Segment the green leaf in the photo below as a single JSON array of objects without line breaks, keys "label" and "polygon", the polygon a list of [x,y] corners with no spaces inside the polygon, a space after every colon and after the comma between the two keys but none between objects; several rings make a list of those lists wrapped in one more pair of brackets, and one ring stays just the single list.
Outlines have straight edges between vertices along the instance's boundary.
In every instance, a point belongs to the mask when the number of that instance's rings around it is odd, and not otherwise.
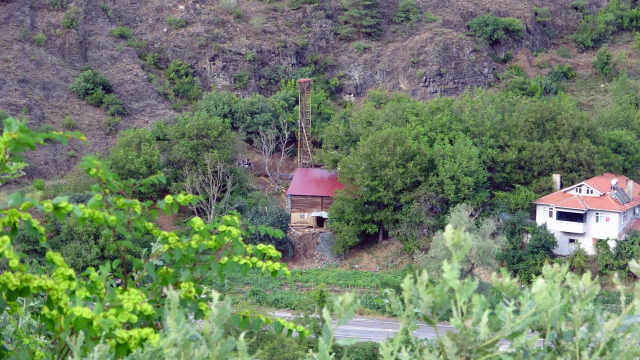
[{"label": "green leaf", "polygon": [[266,231],[269,236],[273,237],[274,235],[274,229],[272,227],[268,227],[267,229],[266,227]]},{"label": "green leaf", "polygon": [[134,265],[133,268],[134,272],[135,271],[139,269],[143,266],[143,262],[140,260],[136,258],[132,258],[131,260]]},{"label": "green leaf", "polygon": [[278,335],[281,334],[284,328],[284,327],[280,322],[276,320],[273,324],[274,330]]},{"label": "green leaf", "polygon": [[23,199],[23,194],[19,192],[15,192],[9,197],[7,205],[9,208],[13,208],[18,206],[22,203]]},{"label": "green leaf", "polygon": [[59,221],[64,222],[65,217],[65,213],[64,213],[58,208],[54,208],[53,213],[54,215]]},{"label": "green leaf", "polygon": [[96,302],[94,305],[93,312],[96,314],[101,314],[103,310],[103,304],[100,302]]},{"label": "green leaf", "polygon": [[347,346],[352,345],[356,343],[358,339],[357,337],[353,337],[355,338],[350,338],[336,339],[335,342],[338,345],[343,346]]},{"label": "green leaf", "polygon": [[258,228],[257,228],[260,234],[263,235],[265,234],[265,226],[263,225],[259,225]]},{"label": "green leaf", "polygon": [[244,330],[248,329],[250,325],[250,317],[246,316],[242,316],[242,318],[240,322],[239,327]]},{"label": "green leaf", "polygon": [[252,322],[252,327],[254,331],[258,332],[264,323],[264,320],[261,318],[255,318]]},{"label": "green leaf", "polygon": [[121,260],[119,259],[117,259],[112,262],[112,269],[116,269],[117,267],[121,262]]},{"label": "green leaf", "polygon": [[280,239],[281,239],[285,237],[285,233],[281,230],[279,229],[275,229],[275,233],[274,237]]},{"label": "green leaf", "polygon": [[231,321],[234,326],[239,327],[241,319],[241,315],[239,314],[235,314],[231,316]]}]

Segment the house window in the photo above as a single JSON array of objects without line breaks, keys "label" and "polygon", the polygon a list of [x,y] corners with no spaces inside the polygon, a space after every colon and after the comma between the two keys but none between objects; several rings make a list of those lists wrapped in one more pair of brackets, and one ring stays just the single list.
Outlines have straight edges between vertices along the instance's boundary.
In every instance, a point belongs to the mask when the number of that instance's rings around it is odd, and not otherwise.
[{"label": "house window", "polygon": [[582,192],[582,186],[577,186],[579,187],[576,187],[575,191],[576,193],[581,194]]},{"label": "house window", "polygon": [[587,188],[586,190],[586,194],[591,195],[595,194],[594,193],[594,190],[593,189]]},{"label": "house window", "polygon": [[300,216],[301,219],[306,219],[308,218],[308,214],[306,213],[301,213]]},{"label": "house window", "polygon": [[623,223],[627,221],[628,219],[628,212],[623,212],[622,215],[622,221]]},{"label": "house window", "polygon": [[604,223],[609,221],[609,217],[607,213],[600,212],[596,212],[595,215],[595,222],[598,223]]},{"label": "house window", "polygon": [[577,243],[578,240],[576,239],[569,239],[569,244],[573,244]]},{"label": "house window", "polygon": [[552,220],[554,213],[553,215],[554,209],[553,207],[543,207],[543,217],[551,218]]}]

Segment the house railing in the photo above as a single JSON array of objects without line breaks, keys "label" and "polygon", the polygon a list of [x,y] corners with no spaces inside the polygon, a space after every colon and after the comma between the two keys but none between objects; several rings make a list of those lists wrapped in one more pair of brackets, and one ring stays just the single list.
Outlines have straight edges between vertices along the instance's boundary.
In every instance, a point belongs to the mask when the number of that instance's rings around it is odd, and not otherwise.
[{"label": "house railing", "polygon": [[550,224],[549,228],[552,230],[571,233],[575,233],[584,234],[586,231],[586,223],[578,222],[574,222],[557,220]]}]

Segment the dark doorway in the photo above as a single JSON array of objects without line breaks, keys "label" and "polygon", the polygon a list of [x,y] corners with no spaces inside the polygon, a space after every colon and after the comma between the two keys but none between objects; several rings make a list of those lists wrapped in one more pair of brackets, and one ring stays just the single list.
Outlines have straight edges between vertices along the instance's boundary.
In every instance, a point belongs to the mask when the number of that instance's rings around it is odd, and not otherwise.
[{"label": "dark doorway", "polygon": [[325,224],[325,219],[322,217],[316,217],[316,223],[317,227],[319,227],[324,228]]}]

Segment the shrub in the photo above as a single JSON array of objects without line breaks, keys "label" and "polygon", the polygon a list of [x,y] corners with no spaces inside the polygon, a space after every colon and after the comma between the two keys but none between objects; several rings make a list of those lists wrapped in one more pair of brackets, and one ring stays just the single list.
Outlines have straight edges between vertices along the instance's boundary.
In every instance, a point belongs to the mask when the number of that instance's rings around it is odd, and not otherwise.
[{"label": "shrub", "polygon": [[[289,227],[290,216],[285,209],[276,204],[269,203],[265,206],[253,206],[243,213],[244,217],[251,225],[256,226],[262,224],[287,232]],[[284,258],[290,258],[294,256],[296,251],[294,242],[286,236],[281,238],[277,238],[268,233],[255,232],[247,241],[247,243],[256,244],[260,243],[273,245],[278,251],[282,252]]]},{"label": "shrub", "polygon": [[552,16],[548,8],[548,7],[539,8],[534,6],[531,11],[536,15],[536,20],[539,22],[549,22],[552,20]]},{"label": "shrub", "polygon": [[583,275],[588,269],[588,265],[590,258],[586,250],[579,246],[574,249],[570,256],[567,259],[571,270],[578,275]]},{"label": "shrub", "polygon": [[634,36],[634,43],[633,47],[640,53],[640,32],[636,32]]},{"label": "shrub", "polygon": [[571,65],[567,64],[563,66],[558,64],[550,69],[548,77],[555,82],[559,82],[572,79],[577,74],[572,70]]},{"label": "shrub", "polygon": [[141,51],[146,47],[147,43],[148,42],[142,41],[141,41],[135,37],[132,37],[132,38],[128,40],[128,45],[134,48],[139,51]]},{"label": "shrub", "polygon": [[558,56],[569,59],[572,58],[572,55],[570,50],[564,47],[560,47],[557,51]]},{"label": "shrub", "polygon": [[572,36],[577,45],[579,50],[581,51],[598,46],[607,40],[616,29],[611,23],[610,19],[603,15],[587,15],[578,23],[576,31]]},{"label": "shrub", "polygon": [[105,134],[109,135],[113,133],[117,128],[121,120],[121,117],[115,116],[107,116],[103,124],[103,128],[105,132]]},{"label": "shrub", "polygon": [[255,61],[257,57],[257,53],[253,51],[246,51],[244,55],[245,60],[250,61]]},{"label": "shrub", "polygon": [[265,19],[262,17],[257,17],[250,20],[249,21],[249,25],[250,25],[256,30],[261,31],[265,23]]},{"label": "shrub", "polygon": [[248,71],[244,70],[235,74],[236,82],[236,87],[239,89],[243,89],[247,87],[248,87],[249,74]]},{"label": "shrub", "polygon": [[496,55],[492,54],[488,54],[490,58],[492,58],[495,62],[502,63],[506,63],[511,60],[512,56],[512,51],[510,50],[511,51],[507,51],[503,57],[500,57]]},{"label": "shrub", "polygon": [[204,37],[198,37],[194,45],[199,48],[202,48],[207,46],[207,39]]},{"label": "shrub", "polygon": [[123,108],[122,101],[114,94],[106,94],[103,98],[102,107],[106,109],[107,116],[126,115],[128,112]]},{"label": "shrub", "polygon": [[70,116],[65,116],[64,123],[63,125],[65,129],[70,130],[72,130],[76,128],[76,123],[74,119]]},{"label": "shrub", "polygon": [[474,19],[467,23],[469,30],[466,34],[482,39],[490,44],[507,40],[510,35],[516,40],[521,40],[524,36],[524,27],[519,19],[509,17],[501,18],[492,14],[487,14],[485,15],[480,15]]},{"label": "shrub", "polygon": [[166,17],[166,24],[175,29],[183,28],[186,27],[186,23],[184,19],[179,17],[173,17],[170,16]]},{"label": "shrub", "polygon": [[574,9],[579,13],[582,15],[586,15],[589,14],[589,10],[588,3],[584,0],[576,0],[570,4],[570,7]]},{"label": "shrub", "polygon": [[47,38],[43,33],[39,33],[38,35],[33,36],[33,40],[35,45],[38,46],[43,46],[45,43],[47,39]]},{"label": "shrub", "polygon": [[98,4],[105,13],[109,19],[113,17],[113,13],[110,5],[108,4],[100,3]]},{"label": "shrub", "polygon": [[127,40],[131,38],[133,34],[133,30],[131,28],[124,26],[118,26],[117,28],[110,30],[111,35],[115,37],[115,38],[119,38]]},{"label": "shrub", "polygon": [[151,67],[155,69],[160,69],[159,56],[157,53],[151,53],[146,56],[146,61]]},{"label": "shrub", "polygon": [[373,47],[369,44],[357,41],[352,46],[352,47],[356,52],[361,53],[371,49]]},{"label": "shrub", "polygon": [[232,11],[232,16],[234,20],[235,21],[239,23],[240,21],[241,23],[244,17],[244,14],[240,9],[234,8]]},{"label": "shrub", "polygon": [[64,0],[47,0],[47,2],[51,8],[56,9],[61,9],[66,8],[67,4],[68,3]]},{"label": "shrub", "polygon": [[173,87],[171,90],[172,94],[176,97],[192,101],[199,99],[202,93],[200,85],[199,79],[195,77],[193,71],[188,64],[178,60],[174,60],[165,72],[166,75]]},{"label": "shrub", "polygon": [[95,100],[93,104],[96,106],[102,105],[102,96],[106,93],[112,90],[109,79],[101,72],[93,69],[88,63],[81,68],[81,72],[71,85],[70,84],[69,90],[75,94],[80,99],[84,100],[91,95],[98,91],[100,92]]},{"label": "shrub", "polygon": [[592,65],[599,73],[603,75],[605,83],[608,75],[612,73],[613,70],[617,65],[614,59],[614,54],[610,51],[609,51],[607,46],[603,46],[603,47],[599,49],[597,53],[596,58]]},{"label": "shrub", "polygon": [[45,186],[45,183],[43,179],[42,179],[37,178],[33,180],[32,185],[34,189],[39,191],[43,191]]},{"label": "shrub", "polygon": [[372,39],[376,39],[383,33],[383,29],[381,25],[382,21],[382,17],[379,11],[379,0],[347,0],[342,3],[344,12],[343,15],[338,17],[339,25],[335,27],[335,31],[340,39],[356,39],[364,36]]},{"label": "shrub", "polygon": [[29,37],[29,31],[25,28],[21,28],[18,33],[15,37],[15,39],[21,42],[26,42]]},{"label": "shrub", "polygon": [[70,29],[77,29],[79,26],[83,18],[82,16],[82,12],[80,8],[73,5],[65,14],[62,24],[63,28]]},{"label": "shrub", "polygon": [[[145,128],[137,128],[125,130],[118,134],[116,144],[111,148],[108,156],[105,160],[109,167],[123,179],[131,179],[140,180],[156,174],[163,166],[162,157],[158,148],[156,140],[151,131]],[[151,185],[146,185],[144,192],[148,192]]]},{"label": "shrub", "polygon": [[429,11],[428,10],[425,14],[425,22],[429,23],[433,23],[439,20],[439,17],[438,17],[434,15]]},{"label": "shrub", "polygon": [[420,14],[416,4],[416,0],[403,0],[399,3],[397,12],[392,20],[397,23],[408,22],[414,23],[419,20]]}]

